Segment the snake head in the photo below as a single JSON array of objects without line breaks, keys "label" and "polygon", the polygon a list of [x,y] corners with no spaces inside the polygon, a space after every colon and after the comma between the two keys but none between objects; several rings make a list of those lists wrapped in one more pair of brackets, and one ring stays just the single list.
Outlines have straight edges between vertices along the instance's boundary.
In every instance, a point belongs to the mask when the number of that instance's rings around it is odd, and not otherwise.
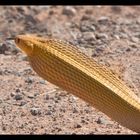
[{"label": "snake head", "polygon": [[14,40],[15,40],[15,42],[16,46],[22,50],[22,51],[28,55],[31,55],[33,51],[35,43],[34,42],[29,35],[20,35],[16,36]]}]

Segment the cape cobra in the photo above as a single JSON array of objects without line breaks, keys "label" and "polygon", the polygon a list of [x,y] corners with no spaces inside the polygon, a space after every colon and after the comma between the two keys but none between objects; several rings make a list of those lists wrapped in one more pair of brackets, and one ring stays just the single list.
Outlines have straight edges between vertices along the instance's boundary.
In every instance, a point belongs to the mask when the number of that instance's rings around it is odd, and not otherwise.
[{"label": "cape cobra", "polygon": [[19,35],[15,37],[15,42],[17,46],[26,53],[29,59],[30,64],[36,73],[40,76],[46,80],[84,100],[120,124],[140,134],[140,100],[120,79],[104,66],[97,64],[93,58],[90,58],[83,53],[76,47],[66,42],[50,38],[44,38],[31,35]]}]

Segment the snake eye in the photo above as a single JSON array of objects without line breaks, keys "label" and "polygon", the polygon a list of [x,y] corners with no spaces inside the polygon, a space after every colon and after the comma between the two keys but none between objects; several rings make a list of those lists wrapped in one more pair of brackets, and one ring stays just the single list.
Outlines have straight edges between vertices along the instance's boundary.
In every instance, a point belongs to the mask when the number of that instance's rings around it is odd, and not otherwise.
[{"label": "snake eye", "polygon": [[21,39],[17,38],[15,39],[16,43],[19,43],[21,41],[19,40]]}]

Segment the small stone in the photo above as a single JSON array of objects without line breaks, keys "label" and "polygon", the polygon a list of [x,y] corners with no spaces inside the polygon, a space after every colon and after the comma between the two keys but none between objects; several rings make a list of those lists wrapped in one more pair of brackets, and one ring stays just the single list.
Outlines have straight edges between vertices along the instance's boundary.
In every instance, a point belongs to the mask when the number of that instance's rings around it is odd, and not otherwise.
[{"label": "small stone", "polygon": [[81,122],[81,123],[85,123],[86,121],[82,119]]},{"label": "small stone", "polygon": [[98,39],[108,39],[108,35],[103,33],[99,33],[101,34],[97,34],[96,37]]},{"label": "small stone", "polygon": [[131,40],[132,42],[137,43],[139,42],[139,39],[135,37],[132,37]]},{"label": "small stone", "polygon": [[91,15],[93,11],[90,9],[88,9],[84,12],[87,14]]},{"label": "small stone", "polygon": [[30,111],[33,116],[40,115],[41,114],[41,110],[42,109],[38,108],[33,107],[33,109],[32,107]]},{"label": "small stone", "polygon": [[114,35],[114,37],[118,40],[121,38],[117,35]]},{"label": "small stone", "polygon": [[26,56],[21,56],[21,58],[20,59],[24,61],[28,61],[28,57]]},{"label": "small stone", "polygon": [[0,54],[7,54],[7,55],[12,54],[16,54],[20,51],[19,50],[16,46],[15,48],[15,44],[14,46],[13,43],[10,41],[5,41],[5,43],[1,44],[0,45]]},{"label": "small stone", "polygon": [[90,110],[88,109],[83,110],[87,113],[86,114],[90,113]]},{"label": "small stone", "polygon": [[47,111],[46,114],[47,115],[51,115],[52,114],[51,111]]},{"label": "small stone", "polygon": [[100,48],[96,48],[95,51],[93,51],[92,57],[100,56],[98,55],[103,52],[103,48],[101,46]]},{"label": "small stone", "polygon": [[119,131],[118,129],[117,133],[121,133],[120,129]]},{"label": "small stone", "polygon": [[40,84],[45,84],[45,80],[40,80]]},{"label": "small stone", "polygon": [[25,17],[25,21],[28,21],[30,23],[36,24],[37,22],[32,15],[26,15]]},{"label": "small stone", "polygon": [[98,124],[106,124],[106,120],[104,118],[100,117],[99,117],[97,121]]},{"label": "small stone", "polygon": [[83,35],[84,40],[89,41],[96,40],[96,39],[95,35],[91,32],[84,32]]},{"label": "small stone", "polygon": [[101,16],[98,20],[98,22],[102,24],[106,24],[108,22],[109,18],[104,16],[102,18]]},{"label": "small stone", "polygon": [[17,94],[14,92],[13,91],[10,95],[12,96],[10,97],[13,97]]},{"label": "small stone", "polygon": [[5,51],[8,51],[8,46],[5,44],[0,44],[0,54],[5,54]]},{"label": "small stone", "polygon": [[16,100],[22,100],[23,98],[21,94],[16,94],[15,97]]},{"label": "small stone", "polygon": [[0,98],[0,105],[3,101],[2,98],[1,100]]},{"label": "small stone", "polygon": [[140,24],[140,18],[138,17],[137,16],[136,23],[139,24]]},{"label": "small stone", "polygon": [[38,96],[40,94],[37,92],[33,94],[35,95],[33,96]]},{"label": "small stone", "polygon": [[55,100],[55,103],[58,103],[58,100]]},{"label": "small stone", "polygon": [[82,23],[81,21],[80,27],[80,31],[83,32],[92,32],[96,30],[96,27],[88,22],[87,21],[83,21]]},{"label": "small stone", "polygon": [[4,99],[6,100],[10,100],[10,97],[8,96]]},{"label": "small stone", "polygon": [[25,81],[27,83],[31,83],[29,84],[33,83],[34,79],[30,77],[26,78]]},{"label": "small stone", "polygon": [[3,73],[1,69],[0,71],[0,75],[3,75]]},{"label": "small stone", "polygon": [[135,48],[139,47],[136,45],[138,44],[130,44],[130,47]]},{"label": "small stone", "polygon": [[21,101],[20,106],[24,106],[27,102],[23,101]]},{"label": "small stone", "polygon": [[75,127],[76,128],[80,128],[83,127],[79,124],[75,124],[74,128]]},{"label": "small stone", "polygon": [[63,8],[62,14],[69,16],[73,16],[76,15],[76,11],[75,8],[74,8],[70,6],[67,6]]},{"label": "small stone", "polygon": [[101,132],[101,129],[99,128],[95,128],[96,133],[97,132]]},{"label": "small stone", "polygon": [[2,124],[2,130],[5,131],[6,130],[6,126],[3,126]]},{"label": "small stone", "polygon": [[132,50],[129,48],[127,48],[126,51],[129,52]]},{"label": "small stone", "polygon": [[48,100],[49,100],[49,95],[47,93],[45,99]]},{"label": "small stone", "polygon": [[88,134],[91,135],[95,135],[95,133],[96,132],[92,131]]},{"label": "small stone", "polygon": [[34,95],[30,93],[30,95],[29,93],[27,97],[30,98],[34,98]]},{"label": "small stone", "polygon": [[49,12],[49,15],[53,15],[54,13],[53,9],[52,11],[51,9]]},{"label": "small stone", "polygon": [[31,68],[27,68],[23,70],[23,73],[26,74],[31,74],[32,73],[32,69]]},{"label": "small stone", "polygon": [[73,113],[78,113],[77,109],[75,108],[73,108]]},{"label": "small stone", "polygon": [[21,91],[20,90],[18,87],[16,90],[17,93]]},{"label": "small stone", "polygon": [[83,15],[81,19],[81,21],[87,20],[90,19],[91,16],[89,15]]}]

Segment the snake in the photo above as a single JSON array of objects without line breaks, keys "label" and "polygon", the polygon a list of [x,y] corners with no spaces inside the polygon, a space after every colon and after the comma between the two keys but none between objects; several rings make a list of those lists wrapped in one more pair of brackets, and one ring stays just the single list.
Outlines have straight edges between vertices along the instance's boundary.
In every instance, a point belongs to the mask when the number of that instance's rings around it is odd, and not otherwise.
[{"label": "snake", "polygon": [[84,53],[78,47],[73,45],[67,41],[64,41],[57,39],[49,37],[41,37],[30,34],[24,34],[22,35],[18,35],[14,38],[16,46],[24,52],[27,56],[30,64],[33,69],[39,76],[53,84],[61,88],[71,94],[78,97],[105,114],[114,121],[118,122],[121,125],[135,132],[140,133],[140,100],[138,96],[127,86],[123,80],[122,80],[108,68],[98,63],[91,57],[90,57]]}]

